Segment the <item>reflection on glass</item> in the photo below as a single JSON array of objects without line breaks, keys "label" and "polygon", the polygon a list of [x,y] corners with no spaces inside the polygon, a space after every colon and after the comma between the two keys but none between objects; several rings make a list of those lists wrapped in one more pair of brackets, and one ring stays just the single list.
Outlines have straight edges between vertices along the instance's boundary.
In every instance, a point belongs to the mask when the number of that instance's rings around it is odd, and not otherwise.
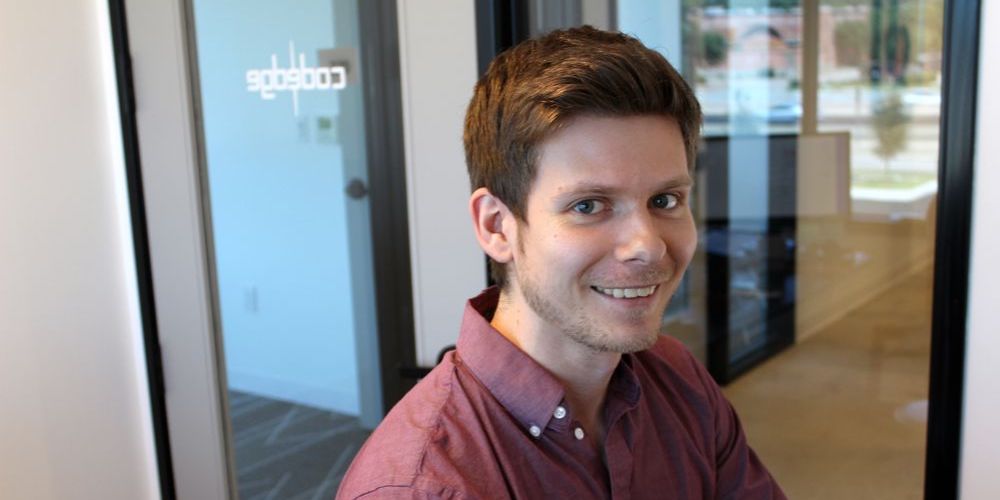
[{"label": "reflection on glass", "polygon": [[941,52],[943,1],[894,1],[860,2],[853,6],[839,6],[826,1],[821,9],[820,28],[830,34],[830,43],[821,47],[820,58],[829,64],[819,66],[819,130],[849,131],[852,137],[851,186],[852,210],[858,220],[925,220],[937,190],[937,157],[941,86]]},{"label": "reflection on glass", "polygon": [[367,201],[348,196],[348,185],[366,181],[365,118],[359,59],[360,35],[356,0],[306,0],[290,3],[269,0],[221,1],[192,1],[205,166],[210,200],[215,284],[228,389],[229,445],[238,492],[241,498],[331,498],[352,457],[381,415],[378,365],[374,350],[374,327]]},{"label": "reflection on glass", "polygon": [[723,2],[706,2],[704,8],[696,2],[685,2],[684,15],[688,32],[684,46],[685,58],[691,60],[685,69],[693,76],[694,84],[705,113],[705,135],[756,134],[794,132],[799,130],[803,110],[800,96],[802,44],[802,14],[796,9],[765,9],[767,2],[746,2],[749,7],[728,10]]},{"label": "reflection on glass", "polygon": [[920,498],[922,494],[930,338],[931,285],[939,133],[943,0],[620,0],[613,2],[562,0],[562,10],[534,1],[535,30],[589,23],[630,33],[662,52],[688,79],[703,105],[705,143],[699,157],[695,214],[701,241],[685,287],[665,314],[663,331],[682,339],[727,385],[724,389],[737,408],[753,444],[791,498]]},{"label": "reflection on glass", "polygon": [[[793,157],[777,161],[771,149],[726,165],[759,176],[759,162],[788,164],[795,177],[788,189],[796,193],[794,252],[789,261],[794,268],[794,346],[746,373],[727,387],[757,448],[792,497],[841,498],[866,492],[873,498],[919,497],[922,486],[930,323],[930,287],[940,99],[941,1],[824,1],[810,5],[788,2],[684,2],[686,70],[706,108],[706,136],[725,136],[798,134]],[[751,305],[753,296],[776,292],[763,277],[774,278],[750,257],[762,247],[754,242],[735,243],[748,235],[731,232],[729,357],[757,349],[752,337],[774,328],[774,317]],[[750,208],[729,209],[729,218],[753,212]],[[735,322],[757,321],[755,330]]]}]

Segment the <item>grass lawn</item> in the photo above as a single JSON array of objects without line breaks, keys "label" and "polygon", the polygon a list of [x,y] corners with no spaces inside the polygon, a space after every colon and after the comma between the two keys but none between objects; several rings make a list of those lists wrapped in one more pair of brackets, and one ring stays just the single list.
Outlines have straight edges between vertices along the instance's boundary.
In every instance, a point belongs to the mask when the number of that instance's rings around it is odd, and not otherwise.
[{"label": "grass lawn", "polygon": [[858,188],[906,189],[918,186],[936,178],[937,172],[924,172],[902,171],[896,172],[891,170],[887,172],[880,170],[861,170],[852,172],[852,179],[851,186]]}]

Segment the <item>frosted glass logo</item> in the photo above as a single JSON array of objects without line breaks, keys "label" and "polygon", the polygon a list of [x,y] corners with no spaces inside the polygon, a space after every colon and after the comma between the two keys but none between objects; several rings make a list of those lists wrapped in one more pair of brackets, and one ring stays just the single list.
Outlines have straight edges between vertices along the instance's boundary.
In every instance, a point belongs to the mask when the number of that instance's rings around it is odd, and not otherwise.
[{"label": "frosted glass logo", "polygon": [[347,84],[347,70],[345,66],[337,65],[326,67],[310,67],[306,66],[304,53],[299,53],[296,58],[294,42],[289,41],[289,66],[285,68],[278,67],[277,54],[271,54],[271,67],[262,69],[251,69],[246,72],[247,92],[258,93],[263,100],[273,100],[278,92],[291,92],[294,116],[298,116],[298,91],[325,90],[340,90],[345,88]]}]

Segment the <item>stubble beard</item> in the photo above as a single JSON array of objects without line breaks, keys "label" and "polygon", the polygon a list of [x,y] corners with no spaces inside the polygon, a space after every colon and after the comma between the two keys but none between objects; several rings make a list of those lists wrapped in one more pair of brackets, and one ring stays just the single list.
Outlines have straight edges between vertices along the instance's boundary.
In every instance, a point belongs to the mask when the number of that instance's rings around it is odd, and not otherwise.
[{"label": "stubble beard", "polygon": [[[538,286],[528,278],[529,273],[517,273],[516,284],[529,307],[541,318],[561,331],[572,340],[596,352],[607,352],[623,354],[641,351],[649,348],[654,345],[659,335],[658,327],[637,335],[627,335],[617,338],[613,333],[587,321],[588,315],[580,303],[570,309],[564,308],[547,298]],[[627,320],[640,321],[643,314],[640,310]]]}]

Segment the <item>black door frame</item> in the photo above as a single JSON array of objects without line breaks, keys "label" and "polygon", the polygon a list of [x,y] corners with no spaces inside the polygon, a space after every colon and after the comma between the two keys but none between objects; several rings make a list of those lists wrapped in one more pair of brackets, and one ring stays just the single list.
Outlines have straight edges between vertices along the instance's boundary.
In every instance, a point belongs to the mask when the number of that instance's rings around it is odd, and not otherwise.
[{"label": "black door frame", "polygon": [[135,261],[148,390],[150,397],[151,416],[160,490],[163,499],[170,500],[176,498],[176,493],[168,429],[163,366],[157,325],[152,272],[141,169],[137,123],[135,113],[135,97],[124,0],[108,0],[112,43],[118,94],[119,117],[122,135],[133,246],[133,254]]},{"label": "black door frame", "polygon": [[940,123],[938,193],[934,279],[927,442],[925,456],[925,498],[958,498],[959,487],[968,297],[970,242],[973,197],[977,94],[979,58],[980,0],[947,0],[946,4],[944,26],[942,110]]},{"label": "black door frame", "polygon": [[396,2],[391,0],[362,1],[359,5],[362,59],[364,89],[371,226],[377,324],[384,413],[388,412],[414,384],[415,380],[403,376],[403,369],[416,363],[415,332],[412,287],[404,148],[400,64]]}]

